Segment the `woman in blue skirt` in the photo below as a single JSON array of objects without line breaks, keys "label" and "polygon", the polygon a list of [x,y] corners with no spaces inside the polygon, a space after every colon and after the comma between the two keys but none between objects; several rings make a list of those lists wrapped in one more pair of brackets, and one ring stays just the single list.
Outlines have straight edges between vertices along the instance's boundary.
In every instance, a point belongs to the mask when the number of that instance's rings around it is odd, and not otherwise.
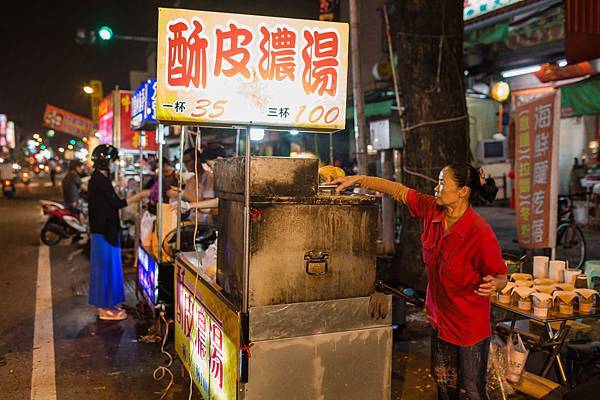
[{"label": "woman in blue skirt", "polygon": [[117,306],[125,301],[125,297],[120,244],[119,240],[120,230],[119,210],[149,195],[149,190],[142,191],[125,199],[120,198],[113,188],[110,176],[119,157],[118,151],[115,147],[108,145],[99,145],[93,151],[92,158],[94,165],[94,170],[88,186],[89,210],[89,219],[91,235],[91,257],[89,303],[98,307],[98,317],[103,320],[123,320],[127,318],[126,312]]}]

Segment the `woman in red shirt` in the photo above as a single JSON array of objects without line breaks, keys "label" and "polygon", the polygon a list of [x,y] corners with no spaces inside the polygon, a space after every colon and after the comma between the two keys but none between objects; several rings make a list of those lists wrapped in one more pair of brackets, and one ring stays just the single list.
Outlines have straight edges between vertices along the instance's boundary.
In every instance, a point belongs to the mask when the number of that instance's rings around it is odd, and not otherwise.
[{"label": "woman in red shirt", "polygon": [[411,215],[423,221],[424,231],[421,237],[423,249],[423,260],[427,269],[428,282],[426,300],[426,310],[433,329],[431,348],[432,364],[431,368],[437,382],[439,399],[459,399],[460,389],[466,390],[469,400],[489,399],[485,388],[489,343],[491,334],[490,313],[490,297],[507,284],[507,270],[502,258],[499,244],[490,226],[471,208],[471,203],[480,196],[490,200],[494,198],[497,190],[490,180],[486,181],[475,168],[468,164],[454,164],[445,167],[440,173],[434,196],[419,193],[401,184],[379,178],[360,176],[353,176],[336,179],[338,192],[350,186],[355,185],[385,193],[408,206]]}]

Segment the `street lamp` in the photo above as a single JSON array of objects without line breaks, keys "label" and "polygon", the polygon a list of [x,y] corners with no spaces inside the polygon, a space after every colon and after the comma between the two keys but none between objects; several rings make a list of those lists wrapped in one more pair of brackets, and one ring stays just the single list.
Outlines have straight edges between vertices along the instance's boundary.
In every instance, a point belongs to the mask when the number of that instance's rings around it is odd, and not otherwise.
[{"label": "street lamp", "polygon": [[93,93],[94,91],[92,87],[88,85],[86,85],[83,87],[83,91],[87,94],[88,94],[88,95]]}]

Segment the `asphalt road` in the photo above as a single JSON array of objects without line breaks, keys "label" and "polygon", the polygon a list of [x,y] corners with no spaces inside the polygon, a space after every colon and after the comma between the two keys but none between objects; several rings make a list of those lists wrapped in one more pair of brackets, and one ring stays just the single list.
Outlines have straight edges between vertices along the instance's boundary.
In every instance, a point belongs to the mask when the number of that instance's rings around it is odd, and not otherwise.
[{"label": "asphalt road", "polygon": [[[148,325],[136,312],[135,271],[131,268],[125,269],[128,306],[133,307],[130,318],[122,323],[97,320],[95,308],[87,303],[89,263],[78,246],[65,241],[49,250],[50,260],[53,328],[51,334],[54,351],[54,365],[38,365],[34,373],[33,362],[34,324],[36,313],[36,285],[40,244],[38,239],[42,218],[38,203],[39,199],[60,199],[60,189],[51,187],[47,180],[34,180],[29,188],[17,187],[17,195],[11,201],[0,197],[0,298],[3,306],[0,315],[0,400],[42,399],[158,399],[168,380],[160,382],[154,380],[152,376],[154,369],[165,361],[158,344],[138,342],[139,337],[147,333]],[[180,375],[180,365],[176,362],[172,367],[176,380],[166,399],[188,399],[188,389]],[[37,374],[37,381],[42,385],[41,394],[52,386],[46,379],[53,367],[55,371],[56,395],[51,394],[32,396],[32,375]],[[51,344],[46,342],[41,348]]]}]

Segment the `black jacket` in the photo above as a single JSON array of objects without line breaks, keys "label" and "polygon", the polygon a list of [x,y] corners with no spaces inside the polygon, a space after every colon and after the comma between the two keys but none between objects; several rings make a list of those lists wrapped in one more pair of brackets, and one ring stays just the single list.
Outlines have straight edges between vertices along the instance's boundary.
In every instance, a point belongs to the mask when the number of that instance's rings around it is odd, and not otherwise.
[{"label": "black jacket", "polygon": [[93,233],[103,234],[106,240],[113,246],[119,246],[120,220],[118,210],[127,206],[127,201],[119,197],[116,193],[113,187],[110,179],[96,169],[93,173],[88,186],[90,231]]}]

